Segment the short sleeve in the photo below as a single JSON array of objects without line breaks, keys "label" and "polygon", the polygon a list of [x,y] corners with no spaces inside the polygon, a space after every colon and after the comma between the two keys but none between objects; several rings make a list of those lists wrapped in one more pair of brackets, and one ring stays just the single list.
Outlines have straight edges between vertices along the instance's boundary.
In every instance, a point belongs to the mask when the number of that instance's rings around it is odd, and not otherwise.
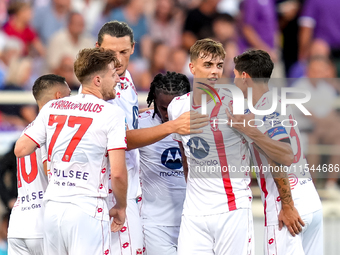
[{"label": "short sleeve", "polygon": [[46,143],[46,126],[48,123],[46,122],[48,111],[47,113],[48,107],[46,104],[39,113],[35,120],[27,127],[24,133],[29,138],[36,143],[39,148]]},{"label": "short sleeve", "polygon": [[311,27],[311,28],[315,27],[318,17],[319,7],[318,9],[317,1],[313,0],[306,0],[303,7],[302,12],[298,21],[300,26]]},{"label": "short sleeve", "polygon": [[[126,124],[125,114],[123,110],[117,106],[114,106],[112,112],[110,109],[110,113],[113,115],[108,119],[108,123],[109,127],[107,135],[108,140],[107,145],[107,150],[125,149],[127,148],[126,135],[126,127],[125,122]],[[111,113],[114,112],[114,114]]]}]

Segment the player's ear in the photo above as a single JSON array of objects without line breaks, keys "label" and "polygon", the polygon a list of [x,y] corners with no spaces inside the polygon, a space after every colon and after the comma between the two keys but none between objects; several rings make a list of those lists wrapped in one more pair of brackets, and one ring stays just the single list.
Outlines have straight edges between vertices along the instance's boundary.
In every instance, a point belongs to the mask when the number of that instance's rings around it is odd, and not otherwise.
[{"label": "player's ear", "polygon": [[132,45],[131,56],[134,52],[135,46],[135,43],[133,43]]},{"label": "player's ear", "polygon": [[96,49],[97,48],[101,47],[100,46],[97,41],[95,44]]},{"label": "player's ear", "polygon": [[191,61],[189,64],[190,71],[194,76],[195,74],[195,67],[193,63]]},{"label": "player's ear", "polygon": [[99,87],[101,83],[101,77],[98,75],[97,75],[93,77],[93,84],[95,84],[95,86]]},{"label": "player's ear", "polygon": [[57,91],[54,96],[56,100],[57,99],[60,99],[62,96],[60,91]]}]

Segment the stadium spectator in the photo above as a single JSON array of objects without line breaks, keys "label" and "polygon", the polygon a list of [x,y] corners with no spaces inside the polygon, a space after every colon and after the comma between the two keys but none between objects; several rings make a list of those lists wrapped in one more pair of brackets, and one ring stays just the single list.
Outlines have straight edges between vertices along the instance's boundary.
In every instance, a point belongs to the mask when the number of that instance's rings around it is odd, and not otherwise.
[{"label": "stadium spectator", "polygon": [[62,57],[66,55],[73,57],[74,60],[81,49],[94,47],[95,43],[95,39],[85,34],[84,31],[85,22],[83,16],[79,13],[75,12],[71,12],[68,17],[68,21],[67,28],[64,28],[53,34],[49,41],[47,50],[47,54],[46,58],[50,71],[56,69],[60,62]]},{"label": "stadium spectator", "polygon": [[3,27],[3,31],[9,36],[13,36],[20,39],[24,45],[24,49],[23,54],[27,56],[30,51],[31,45],[41,57],[45,55],[45,49],[35,31],[30,27],[30,23],[32,18],[32,11],[29,3],[23,2],[14,2],[9,5],[8,9],[9,19],[7,23]]},{"label": "stadium spectator", "polygon": [[[16,59],[11,62],[8,70],[8,74],[6,78],[6,83],[3,90],[8,91],[24,91],[29,79],[31,74],[32,64],[31,59],[26,58],[22,59]],[[37,114],[36,107],[31,105],[13,104],[6,104],[4,105],[0,105],[0,110],[3,114],[12,117],[7,119],[8,121],[13,122],[14,125],[20,123],[20,129],[22,124],[26,126],[33,121]]]},{"label": "stadium spectator", "polygon": [[170,47],[174,48],[181,45],[182,29],[184,16],[182,10],[176,6],[174,0],[157,0],[154,12],[148,18],[148,28],[151,38],[153,42],[162,42]]},{"label": "stadium spectator", "polygon": [[86,17],[85,22],[85,31],[87,34],[91,34],[95,27],[97,22],[101,15],[106,3],[106,1],[98,0],[72,0],[71,3],[72,10],[82,14],[83,17]]},{"label": "stadium spectator", "polygon": [[39,35],[41,40],[45,46],[47,45],[49,40],[54,33],[60,29],[67,27],[67,18],[70,11],[70,0],[52,0],[47,6],[38,7],[34,11],[33,19],[32,24],[35,29]]},{"label": "stadium spectator", "polygon": [[[322,56],[314,56],[309,60],[306,72],[306,77],[298,80],[292,85],[295,87],[310,91],[311,95],[311,99],[304,106],[311,112],[311,116],[298,115],[300,121],[299,126],[308,136],[308,145],[311,146],[320,144],[335,145],[340,146],[340,117],[333,105],[338,98],[338,93],[337,88],[332,83],[335,77],[335,67],[328,57]],[[334,171],[328,174],[325,186],[331,197],[338,197],[340,193],[340,189],[337,184],[339,174]],[[314,166],[315,170],[322,162],[321,154],[315,149],[308,152],[307,157],[310,167]],[[340,155],[334,154],[329,157],[328,163],[334,165],[340,163]]]},{"label": "stadium spectator", "polygon": [[134,53],[129,60],[134,61],[145,57],[149,57],[151,48],[151,41],[148,32],[147,22],[146,18],[144,14],[144,0],[128,0],[125,6],[112,10],[110,16],[110,20],[117,20],[122,22],[126,22],[131,28],[134,32],[134,39],[136,43],[135,46]]},{"label": "stadium spectator", "polygon": [[194,44],[196,40],[201,39],[212,36],[212,23],[217,13],[217,5],[220,0],[202,0],[197,8],[188,11],[188,13],[184,25],[182,40],[183,46],[185,49],[189,50],[192,45]]},{"label": "stadium spectator", "polygon": [[159,73],[165,74],[167,69],[168,60],[170,56],[169,54],[170,50],[170,48],[165,44],[161,42],[157,42],[153,44],[151,57],[150,64],[150,68],[145,72],[141,75],[141,79],[142,80],[138,81],[138,76],[136,79],[136,83],[141,85],[137,89],[144,90],[149,90],[151,82],[153,78],[151,77],[153,77]]},{"label": "stadium spectator", "polygon": [[62,56],[59,62],[57,67],[53,70],[53,73],[59,75],[63,77],[65,77],[66,81],[71,89],[72,90],[78,90],[80,85],[80,84],[75,75],[74,70],[74,65],[73,67],[74,61],[74,57],[72,56],[73,57],[66,55]]},{"label": "stadium spectator", "polygon": [[242,37],[240,43],[240,48],[241,52],[242,52],[249,48],[252,48],[264,50],[269,53],[273,62],[278,62],[277,46],[278,48],[278,24],[276,14],[274,1],[244,0],[241,4],[240,8],[242,17],[241,24],[241,31]]},{"label": "stadium spectator", "polygon": [[187,71],[187,65],[185,65],[189,63],[189,56],[187,52],[187,51],[182,48],[172,48],[171,50],[170,48],[169,61],[167,66],[167,70],[174,72],[185,74],[188,76],[186,73]]}]

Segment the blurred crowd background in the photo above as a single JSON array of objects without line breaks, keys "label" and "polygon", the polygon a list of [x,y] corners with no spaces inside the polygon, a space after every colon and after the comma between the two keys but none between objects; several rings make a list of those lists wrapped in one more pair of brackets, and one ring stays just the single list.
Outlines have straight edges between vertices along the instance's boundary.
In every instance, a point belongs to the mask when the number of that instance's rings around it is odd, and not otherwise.
[{"label": "blurred crowd background", "polygon": [[[94,47],[99,29],[106,21],[115,20],[127,22],[134,32],[136,44],[135,51],[130,60],[129,68],[138,92],[149,90],[150,83],[156,74],[171,71],[183,73],[192,79],[188,66],[189,61],[188,52],[192,44],[198,39],[209,37],[222,42],[227,54],[224,67],[224,77],[233,79],[233,57],[250,48],[262,49],[269,52],[275,64],[273,77],[282,79],[291,78],[284,86],[294,86],[309,90],[312,95],[310,110],[313,116],[298,124],[304,136],[304,142],[309,163],[317,165],[322,163],[333,164],[340,164],[340,137],[339,98],[340,86],[336,79],[340,74],[340,0],[334,0],[30,0],[22,1],[0,0],[0,92],[5,91],[31,91],[34,80],[43,74],[54,73],[65,77],[72,90],[78,90],[79,84],[73,72],[73,62],[80,49]],[[21,130],[34,119],[37,113],[37,107],[33,105],[17,104],[4,104],[0,103],[0,133],[5,134],[9,131]],[[0,161],[0,196],[5,205],[10,209],[16,196],[16,185],[9,187],[6,183],[16,183],[15,176],[16,170],[15,159],[11,149]],[[324,181],[317,183],[317,187],[332,191],[332,197],[339,198],[338,173],[328,173]],[[6,172],[11,172],[13,177],[6,176]],[[0,240],[3,235],[0,231]]]}]

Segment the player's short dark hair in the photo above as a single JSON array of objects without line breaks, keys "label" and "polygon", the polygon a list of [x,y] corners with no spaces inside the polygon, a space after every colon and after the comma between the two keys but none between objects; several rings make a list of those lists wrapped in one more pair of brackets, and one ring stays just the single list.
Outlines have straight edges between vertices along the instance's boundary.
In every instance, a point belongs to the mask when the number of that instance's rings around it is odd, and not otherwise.
[{"label": "player's short dark hair", "polygon": [[82,83],[94,74],[107,70],[110,63],[113,62],[115,67],[119,66],[119,62],[114,51],[108,49],[98,48],[87,48],[80,51],[74,64],[74,71],[78,80]]},{"label": "player's short dark hair", "polygon": [[235,68],[239,73],[246,72],[254,81],[261,82],[268,82],[272,73],[274,66],[274,64],[271,59],[269,54],[262,50],[250,50],[245,52],[238,56],[234,57]]},{"label": "player's short dark hair", "polygon": [[224,59],[226,54],[222,44],[221,43],[208,38],[204,38],[206,39],[197,40],[194,45],[191,46],[190,51],[190,61],[193,61],[199,58],[204,58],[209,55],[211,54],[213,59],[217,57]]},{"label": "player's short dark hair", "polygon": [[155,98],[156,99],[158,94],[162,93],[166,95],[180,96],[189,92],[190,92],[191,86],[190,88],[190,83],[187,77],[183,74],[168,71],[165,75],[160,73],[156,75],[151,83],[150,90],[148,94],[147,100],[148,108],[153,102],[154,106],[154,117],[157,112],[157,106],[155,102]]},{"label": "player's short dark hair", "polygon": [[32,88],[33,95],[36,101],[39,101],[43,96],[46,91],[57,85],[61,85],[68,86],[64,77],[58,75],[52,74],[49,74],[41,76],[34,82],[34,84]]},{"label": "player's short dark hair", "polygon": [[121,38],[122,37],[128,36],[130,37],[131,45],[134,44],[134,40],[133,31],[128,25],[127,23],[115,20],[106,23],[103,25],[98,34],[97,42],[100,47],[103,42],[104,35],[109,35],[113,37]]}]

